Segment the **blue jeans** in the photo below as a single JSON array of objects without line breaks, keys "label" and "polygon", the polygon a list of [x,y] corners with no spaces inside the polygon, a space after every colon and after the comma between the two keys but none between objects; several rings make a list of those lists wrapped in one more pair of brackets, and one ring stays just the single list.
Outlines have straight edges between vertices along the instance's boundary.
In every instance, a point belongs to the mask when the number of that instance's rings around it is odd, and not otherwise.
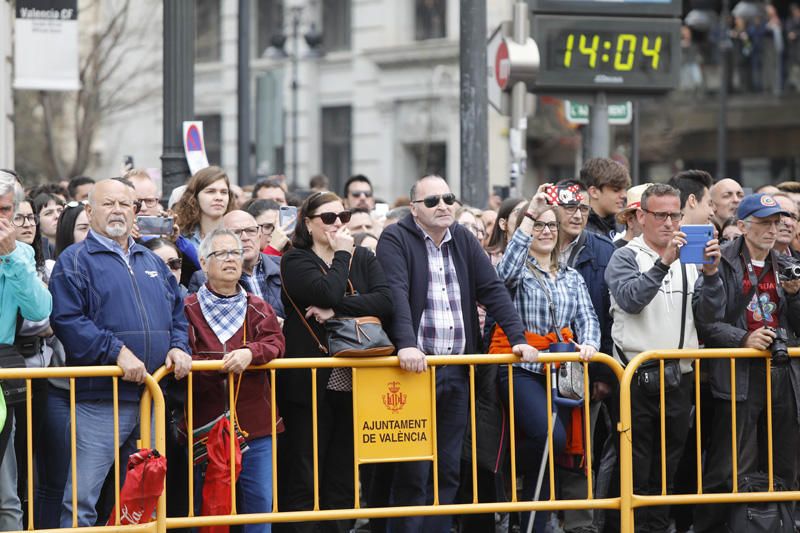
[{"label": "blue jeans", "polygon": [[[466,368],[457,366],[437,367],[436,376],[436,409],[439,499],[441,505],[454,503],[460,482],[460,463],[464,439],[468,424],[469,402],[469,388]],[[430,462],[418,462],[400,463],[396,465],[390,500],[392,506],[424,505],[433,503],[432,466]],[[452,525],[452,516],[440,516],[393,518],[388,520],[388,529],[393,533],[408,532],[449,533]]]},{"label": "blue jeans", "polygon": [[43,438],[39,440],[41,448],[36,452],[36,467],[38,479],[35,494],[35,526],[41,529],[55,529],[59,527],[64,488],[70,468],[70,421],[68,391],[49,386],[47,397],[47,404],[44,414]]},{"label": "blue jeans", "polygon": [[[242,514],[268,513],[272,511],[272,436],[267,436],[254,439],[248,441],[249,450],[242,455],[242,469],[237,482],[238,495],[237,504],[237,511]],[[195,472],[195,514],[200,517],[202,506],[202,493],[204,477],[204,467],[196,467]],[[271,523],[243,525],[243,533],[271,533]]]},{"label": "blue jeans", "polygon": [[[534,496],[542,457],[547,439],[548,419],[551,415],[547,409],[546,376],[533,373],[518,367],[513,367],[514,383],[514,403],[516,438],[516,455],[518,459],[518,470],[523,476],[523,486],[520,496],[521,501],[531,501]],[[559,408],[557,420],[553,427],[553,455],[560,453],[566,447],[566,434],[562,421],[570,415],[568,409]],[[502,365],[498,371],[502,397],[506,402],[508,398],[508,372],[507,365]],[[544,532],[549,512],[536,512],[533,530],[537,533]],[[542,483],[539,500],[549,499],[549,477],[546,471]],[[525,532],[530,514],[524,512],[521,530]]]},{"label": "blue jeans", "polygon": [[[113,404],[111,400],[76,401],[77,475],[77,514],[79,527],[94,526],[97,518],[95,507],[105,479],[114,462],[114,439]],[[139,406],[137,402],[119,401],[120,482],[124,483],[125,474],[128,457],[136,450],[136,441],[139,436]],[[61,527],[72,527],[72,489],[73,481],[70,463],[62,502],[60,522]],[[70,430],[69,420],[67,420],[67,437]]]}]

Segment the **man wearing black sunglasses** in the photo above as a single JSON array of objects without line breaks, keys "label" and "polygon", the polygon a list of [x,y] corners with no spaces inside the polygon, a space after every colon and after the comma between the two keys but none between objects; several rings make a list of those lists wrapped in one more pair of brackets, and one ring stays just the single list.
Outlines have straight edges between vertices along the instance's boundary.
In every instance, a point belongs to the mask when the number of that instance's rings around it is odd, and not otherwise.
[{"label": "man wearing black sunglasses", "polygon": [[[465,228],[454,222],[455,198],[444,178],[433,175],[421,178],[410,190],[411,214],[384,230],[378,244],[377,255],[392,291],[394,306],[393,320],[387,329],[397,349],[401,368],[412,373],[427,370],[426,355],[479,354],[481,341],[476,302],[483,304],[508,335],[515,353],[527,361],[535,361],[539,352],[526,343],[524,329],[508,294],[477,239]],[[437,431],[439,498],[440,505],[453,503],[460,480],[459,468],[469,409],[469,389],[466,369],[458,365],[437,368]],[[391,505],[423,505],[433,497],[427,493],[431,476],[431,462],[413,462],[397,464],[391,492]],[[391,519],[393,531],[449,532],[452,520],[450,516]]]},{"label": "man wearing black sunglasses", "polygon": [[373,189],[370,180],[364,175],[359,174],[353,176],[346,181],[344,188],[344,193],[345,207],[351,209],[362,208],[371,211],[375,208],[375,201],[373,193]]}]

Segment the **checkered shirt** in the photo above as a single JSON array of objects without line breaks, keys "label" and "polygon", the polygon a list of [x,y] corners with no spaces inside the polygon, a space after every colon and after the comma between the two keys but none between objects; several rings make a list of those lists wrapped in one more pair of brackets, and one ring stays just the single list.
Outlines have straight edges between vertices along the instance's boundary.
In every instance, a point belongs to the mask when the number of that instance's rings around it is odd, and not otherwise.
[{"label": "checkered shirt", "polygon": [[[498,275],[514,293],[513,302],[527,331],[543,336],[554,330],[549,309],[547,297],[539,281],[528,267],[528,263],[541,272],[541,280],[545,285],[554,303],[556,320],[559,328],[569,326],[574,333],[576,342],[600,348],[600,332],[599,323],[583,277],[575,270],[562,265],[558,270],[555,281],[528,253],[532,238],[521,230],[517,230],[508,245],[501,261],[497,266]],[[518,363],[520,367],[531,372],[542,373],[545,365],[538,363]]]},{"label": "checkered shirt", "polygon": [[428,255],[428,282],[426,304],[420,322],[418,333],[418,348],[424,353],[430,355],[441,355],[460,354],[464,352],[466,342],[461,303],[461,291],[454,264],[451,255],[452,238],[449,229],[438,248],[434,243],[433,239],[423,231]]},{"label": "checkered shirt", "polygon": [[253,270],[253,274],[249,275],[243,272],[241,278],[246,290],[262,299],[265,299],[262,288],[266,282],[266,275],[263,263],[263,258],[259,256],[259,260]]}]

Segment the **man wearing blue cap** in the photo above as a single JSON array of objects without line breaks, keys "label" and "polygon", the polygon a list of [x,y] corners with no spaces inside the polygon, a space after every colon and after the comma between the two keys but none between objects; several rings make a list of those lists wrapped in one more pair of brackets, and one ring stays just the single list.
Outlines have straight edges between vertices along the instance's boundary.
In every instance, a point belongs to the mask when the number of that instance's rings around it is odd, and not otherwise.
[{"label": "man wearing blue cap", "polygon": [[[772,457],[767,458],[766,433],[766,361],[762,359],[737,359],[736,364],[736,432],[738,477],[766,470],[767,460],[772,460],[775,478],[791,491],[796,488],[797,473],[796,454],[800,439],[800,360],[789,361],[785,346],[796,346],[800,325],[800,281],[781,280],[777,253],[773,250],[782,216],[786,214],[771,195],[753,194],[744,198],[737,209],[738,225],[743,234],[724,247],[717,273],[703,275],[698,281],[694,298],[695,305],[714,316],[698,316],[698,332],[708,348],[740,347],[769,350],[771,354],[772,433],[775,440]],[[731,433],[731,367],[728,359],[705,361],[714,400],[714,418],[711,424],[711,438],[703,476],[704,492],[730,492],[732,488]],[[717,531],[728,519],[724,505],[697,506],[695,516],[695,532]]]}]

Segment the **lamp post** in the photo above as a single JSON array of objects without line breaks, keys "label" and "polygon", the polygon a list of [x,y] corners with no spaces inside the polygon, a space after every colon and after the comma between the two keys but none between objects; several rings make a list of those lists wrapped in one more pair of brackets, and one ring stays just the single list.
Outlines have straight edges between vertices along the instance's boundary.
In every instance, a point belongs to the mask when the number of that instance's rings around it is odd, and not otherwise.
[{"label": "lamp post", "polygon": [[[284,33],[276,33],[271,40],[271,45],[262,56],[274,59],[290,59],[290,73],[291,79],[290,83],[292,112],[291,119],[292,138],[291,145],[292,160],[291,181],[296,186],[298,182],[298,120],[299,98],[299,64],[300,56],[299,52],[303,6],[294,6],[290,8],[292,49],[290,54],[285,49],[287,37]],[[302,35],[308,47],[305,57],[312,58],[322,57],[322,35],[316,28],[315,24],[311,23],[307,32]]]},{"label": "lamp post", "polygon": [[722,4],[719,29],[720,33],[718,46],[719,48],[721,64],[720,73],[719,104],[717,132],[717,161],[716,172],[718,180],[727,176],[727,115],[728,85],[730,74],[731,51],[733,46],[729,35],[728,22],[730,15],[730,5],[729,0],[722,0]]}]

